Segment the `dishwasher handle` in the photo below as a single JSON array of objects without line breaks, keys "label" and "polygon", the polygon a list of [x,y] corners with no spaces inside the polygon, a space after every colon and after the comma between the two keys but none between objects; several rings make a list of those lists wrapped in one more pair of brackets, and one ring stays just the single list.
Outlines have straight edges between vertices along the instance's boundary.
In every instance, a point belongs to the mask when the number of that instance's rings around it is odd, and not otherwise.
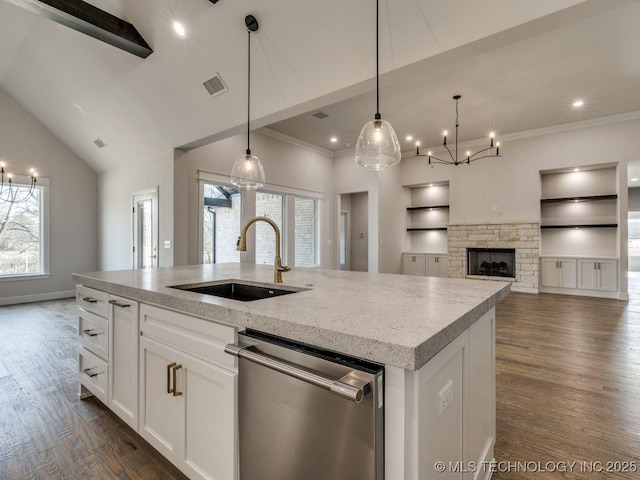
[{"label": "dishwasher handle", "polygon": [[248,349],[248,348],[234,344],[227,344],[224,351],[239,358],[245,359],[301,380],[329,391],[359,404],[370,390],[369,382],[363,380],[357,376],[355,371],[351,372],[339,379],[330,379],[305,370],[281,360],[277,360]]}]

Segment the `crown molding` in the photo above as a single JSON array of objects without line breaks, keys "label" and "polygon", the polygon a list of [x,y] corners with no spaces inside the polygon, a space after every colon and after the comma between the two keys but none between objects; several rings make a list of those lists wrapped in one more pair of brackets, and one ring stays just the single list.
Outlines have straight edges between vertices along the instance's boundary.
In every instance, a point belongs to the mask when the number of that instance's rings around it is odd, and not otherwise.
[{"label": "crown molding", "polygon": [[334,158],[334,152],[332,151],[295,138],[285,134],[278,132],[267,127],[263,127],[256,130],[257,133],[282,141],[286,143],[327,156],[330,158]]}]

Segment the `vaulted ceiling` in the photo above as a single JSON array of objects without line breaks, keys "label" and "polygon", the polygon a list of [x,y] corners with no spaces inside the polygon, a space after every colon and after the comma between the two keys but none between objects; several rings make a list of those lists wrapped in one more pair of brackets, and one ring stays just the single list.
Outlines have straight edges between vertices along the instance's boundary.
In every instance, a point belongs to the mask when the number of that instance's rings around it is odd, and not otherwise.
[{"label": "vaulted ceiling", "polygon": [[[375,113],[375,4],[374,0],[273,1],[221,0],[214,4],[207,0],[94,0],[88,2],[134,24],[154,52],[145,60],[15,6],[11,0],[0,0],[0,85],[98,172],[132,163],[167,158],[175,147],[188,148],[243,132],[246,118],[246,31],[243,18],[250,13],[258,18],[261,29],[252,36],[252,127],[267,127],[334,152],[354,144],[360,129]],[[535,1],[487,0],[480,2],[465,0],[381,0],[380,45],[381,111],[402,137],[411,134],[427,145],[439,143],[440,132],[454,122],[453,94],[463,95],[460,105],[461,140],[478,139],[492,129],[507,137],[521,131],[614,115],[640,118],[640,0],[539,0]],[[219,73],[229,91],[211,98],[201,83]],[[170,27],[174,18],[186,24],[187,38],[178,38]],[[571,109],[572,101],[582,97],[586,103],[582,110]],[[99,150],[92,141],[100,137],[108,146]],[[319,111],[330,115],[321,121],[311,115]]]}]

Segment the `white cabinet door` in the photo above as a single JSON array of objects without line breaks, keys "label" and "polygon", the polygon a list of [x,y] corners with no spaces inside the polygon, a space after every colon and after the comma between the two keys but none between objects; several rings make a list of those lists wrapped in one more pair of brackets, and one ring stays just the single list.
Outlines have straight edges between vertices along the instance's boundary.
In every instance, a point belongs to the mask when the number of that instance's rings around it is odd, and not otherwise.
[{"label": "white cabinet door", "polygon": [[110,387],[109,407],[133,429],[138,431],[138,400],[139,350],[138,346],[139,330],[138,303],[125,298],[109,295],[110,341],[109,347],[111,363],[109,389]]},{"label": "white cabinet door", "polygon": [[173,463],[192,480],[233,480],[237,478],[237,400],[237,374],[218,367],[144,336],[140,340],[140,351],[141,383],[140,434],[155,448]]},{"label": "white cabinet door", "polygon": [[183,368],[177,372],[177,384],[183,393],[181,398],[180,423],[180,462],[179,467],[191,480],[224,480],[237,478],[237,440],[236,435],[237,413],[237,374],[225,370],[187,355],[182,355],[179,360]]},{"label": "white cabinet door", "polygon": [[561,259],[557,261],[559,266],[558,277],[558,286],[564,288],[577,288],[577,280],[576,278],[577,274],[576,267],[577,263],[575,259]]},{"label": "white cabinet door", "polygon": [[178,467],[179,461],[179,402],[172,392],[172,378],[173,370],[171,366],[177,365],[178,352],[167,346],[143,336],[140,339],[140,403],[139,434],[164,456]]},{"label": "white cabinet door", "polygon": [[546,287],[559,287],[558,263],[558,259],[543,258],[541,261],[541,286]]},{"label": "white cabinet door", "polygon": [[597,289],[597,272],[596,267],[597,263],[595,260],[585,259],[578,259],[578,288],[583,289],[589,289],[593,290]]},{"label": "white cabinet door", "polygon": [[597,260],[597,269],[598,273],[597,278],[598,281],[597,286],[597,290],[610,291],[617,291],[617,262],[614,260]]},{"label": "white cabinet door", "polygon": [[403,254],[402,261],[402,273],[409,275],[418,275],[423,276],[427,274],[426,259],[426,255],[416,254]]},{"label": "white cabinet door", "polygon": [[440,277],[444,277],[448,276],[448,264],[446,256],[432,255],[425,255],[426,265],[426,275],[429,276]]}]

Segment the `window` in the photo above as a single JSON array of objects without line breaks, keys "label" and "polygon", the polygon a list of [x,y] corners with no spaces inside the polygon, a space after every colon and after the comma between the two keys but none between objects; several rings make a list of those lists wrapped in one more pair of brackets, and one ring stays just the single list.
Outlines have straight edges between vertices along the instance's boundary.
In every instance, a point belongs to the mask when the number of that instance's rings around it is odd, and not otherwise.
[{"label": "window", "polygon": [[48,216],[48,192],[45,187],[39,186],[34,189],[33,195],[25,201],[12,203],[6,202],[10,195],[15,198],[26,197],[31,187],[18,184],[14,182],[11,192],[6,187],[0,196],[0,278],[48,274],[48,248],[46,235]]},{"label": "window", "polygon": [[317,211],[315,199],[300,197],[295,197],[295,266],[302,266],[317,265]]},{"label": "window", "polygon": [[240,259],[240,252],[235,249],[241,226],[241,195],[239,189],[218,184],[204,183],[203,231],[203,253],[202,262],[206,264],[215,263],[238,263]]},{"label": "window", "polygon": [[[274,221],[280,230],[282,238],[281,241],[285,239],[285,235],[283,227],[283,195],[279,194],[262,192],[256,192],[256,216],[262,216],[267,217]],[[256,264],[264,264],[273,265],[275,256],[275,233],[273,227],[264,222],[259,222],[255,224],[256,230]],[[286,241],[282,246],[281,257],[285,256]]]}]

